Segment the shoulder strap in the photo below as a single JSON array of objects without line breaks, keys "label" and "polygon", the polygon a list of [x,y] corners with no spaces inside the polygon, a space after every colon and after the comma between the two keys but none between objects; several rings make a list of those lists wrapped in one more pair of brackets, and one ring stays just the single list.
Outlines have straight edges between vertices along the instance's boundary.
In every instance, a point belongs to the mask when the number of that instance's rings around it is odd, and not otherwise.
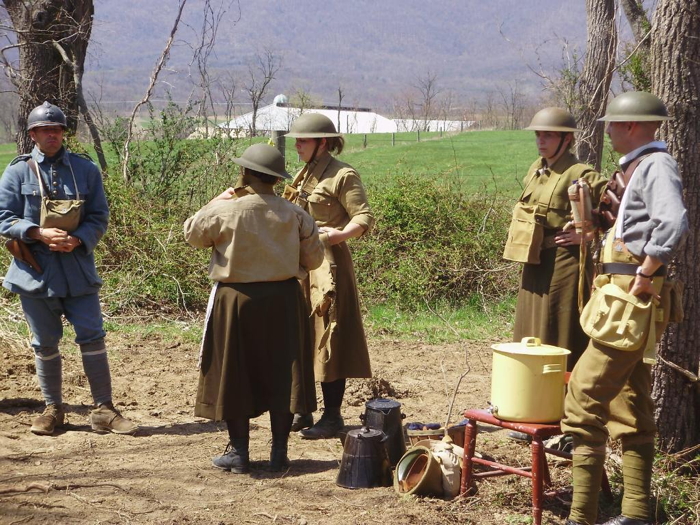
[{"label": "shoulder strap", "polygon": [[45,194],[45,190],[48,194],[48,190],[49,189],[45,188],[45,184],[43,179],[40,173],[38,166],[36,162],[33,158],[29,158],[27,162],[30,167],[30,170],[34,172],[37,177],[39,183],[41,195],[42,199]]},{"label": "shoulder strap", "polygon": [[649,148],[642,151],[639,156],[622,166],[621,165],[624,177],[625,189],[628,184],[635,170],[642,161],[653,153],[660,152],[667,152],[667,150],[663,148],[659,148],[653,147],[654,148]]}]

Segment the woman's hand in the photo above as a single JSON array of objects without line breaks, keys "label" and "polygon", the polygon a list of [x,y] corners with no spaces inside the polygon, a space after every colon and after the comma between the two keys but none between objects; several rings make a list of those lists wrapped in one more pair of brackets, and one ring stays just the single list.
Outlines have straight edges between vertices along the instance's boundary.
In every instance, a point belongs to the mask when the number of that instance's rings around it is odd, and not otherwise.
[{"label": "woman's hand", "polygon": [[213,202],[219,200],[228,200],[232,199],[235,194],[235,191],[233,187],[229,187],[223,192],[217,196],[213,198],[210,202]]},{"label": "woman's hand", "polygon": [[361,225],[354,223],[350,223],[342,230],[330,227],[319,227],[319,233],[326,233],[330,245],[336,245],[350,238],[359,237],[364,233],[365,229]]},{"label": "woman's hand", "polygon": [[559,246],[565,246],[580,245],[581,241],[581,234],[577,233],[575,229],[571,228],[572,229],[566,229],[560,232],[555,235],[555,243]]}]

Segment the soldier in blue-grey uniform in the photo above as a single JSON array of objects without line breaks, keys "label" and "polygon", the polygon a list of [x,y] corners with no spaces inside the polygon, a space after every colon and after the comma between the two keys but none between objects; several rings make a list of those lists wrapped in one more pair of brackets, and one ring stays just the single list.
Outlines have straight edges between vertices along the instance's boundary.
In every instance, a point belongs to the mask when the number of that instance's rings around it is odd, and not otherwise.
[{"label": "soldier in blue-grey uniform", "polygon": [[62,361],[59,351],[59,343],[63,334],[62,320],[64,316],[73,325],[95,406],[90,415],[91,426],[95,431],[134,434],[138,426],[122,416],[113,406],[111,380],[98,292],[102,284],[95,267],[94,250],[108,227],[109,210],[99,169],[90,159],[70,152],[63,146],[63,136],[66,129],[66,117],[58,106],[45,102],[30,112],[28,119],[28,131],[35,145],[31,153],[14,158],[0,179],[0,233],[23,249],[12,252],[14,256],[3,281],[3,286],[20,297],[22,308],[31,331],[38,380],[46,405],[44,412],[34,420],[31,431],[40,435],[50,435],[65,422],[62,394]]}]

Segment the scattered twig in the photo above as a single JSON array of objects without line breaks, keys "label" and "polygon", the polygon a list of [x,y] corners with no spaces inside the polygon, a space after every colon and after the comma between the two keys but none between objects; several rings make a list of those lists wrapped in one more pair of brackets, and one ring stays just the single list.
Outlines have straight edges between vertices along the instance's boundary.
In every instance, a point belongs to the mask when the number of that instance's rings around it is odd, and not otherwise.
[{"label": "scattered twig", "polygon": [[431,308],[429,302],[424,297],[423,299],[429,311],[435,315],[446,324],[447,327],[451,330],[452,330],[455,335],[460,336],[459,332],[453,327],[451,325],[446,319],[437,312]]},{"label": "scattered twig", "polygon": [[30,515],[22,519],[11,522],[10,523],[9,525],[17,525],[28,522],[29,521],[33,519],[33,516]]},{"label": "scattered twig", "polygon": [[263,512],[257,512],[259,513],[254,513],[253,516],[261,516],[266,517],[272,520],[273,524],[274,523],[277,521],[278,515],[273,516],[267,513]]},{"label": "scattered twig", "polygon": [[52,490],[59,491],[63,491],[72,490],[80,488],[107,487],[112,487],[123,491],[127,490],[116,484],[103,483],[91,484],[61,484],[51,483],[46,485],[39,483],[31,483],[23,487],[10,487],[0,489],[0,495],[8,495],[27,492],[34,490],[46,493]]},{"label": "scattered twig", "polygon": [[363,504],[358,504],[350,503],[346,500],[340,498],[336,496],[333,496],[333,500],[334,499],[342,503],[343,505],[348,506],[356,507],[360,508],[364,508],[366,506]]}]

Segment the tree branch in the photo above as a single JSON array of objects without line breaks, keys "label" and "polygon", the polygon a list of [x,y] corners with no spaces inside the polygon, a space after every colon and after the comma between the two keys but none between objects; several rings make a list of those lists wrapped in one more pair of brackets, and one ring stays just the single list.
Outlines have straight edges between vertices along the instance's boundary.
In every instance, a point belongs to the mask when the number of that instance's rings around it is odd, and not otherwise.
[{"label": "tree branch", "polygon": [[133,126],[136,115],[140,107],[148,102],[155,86],[160,72],[166,64],[175,35],[177,31],[183,10],[187,0],[181,0],[177,15],[168,40],[152,74],[146,94],[142,100],[136,104],[128,121],[128,131],[124,146],[123,165],[123,177],[126,182],[130,182],[129,168],[128,168],[130,152],[129,148],[133,135]]}]

